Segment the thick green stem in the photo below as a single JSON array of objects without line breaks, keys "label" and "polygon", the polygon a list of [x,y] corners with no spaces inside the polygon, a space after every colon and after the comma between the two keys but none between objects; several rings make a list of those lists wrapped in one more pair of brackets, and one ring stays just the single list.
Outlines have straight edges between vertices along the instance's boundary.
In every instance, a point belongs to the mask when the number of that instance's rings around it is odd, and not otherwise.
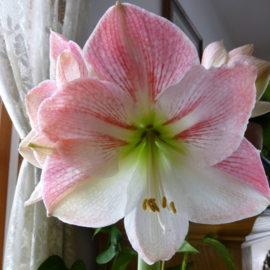
[{"label": "thick green stem", "polygon": [[141,259],[138,255],[138,266],[137,270],[160,270],[160,262],[157,262],[152,265],[149,265],[142,260],[144,259]]}]

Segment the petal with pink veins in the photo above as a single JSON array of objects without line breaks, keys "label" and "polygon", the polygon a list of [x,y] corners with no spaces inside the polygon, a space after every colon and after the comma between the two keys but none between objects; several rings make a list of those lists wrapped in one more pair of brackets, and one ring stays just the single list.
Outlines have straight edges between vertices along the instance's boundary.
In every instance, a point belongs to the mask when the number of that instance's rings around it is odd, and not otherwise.
[{"label": "petal with pink veins", "polygon": [[130,155],[119,163],[119,172],[116,176],[101,179],[88,176],[68,165],[62,160],[59,154],[55,152],[48,157],[41,178],[43,199],[49,215],[56,216],[64,222],[82,226],[93,227],[103,227],[115,223],[124,216],[127,199],[126,189],[133,174],[137,166],[137,163],[141,150],[139,146],[135,152]]},{"label": "petal with pink veins", "polygon": [[49,80],[41,83],[30,91],[29,92],[26,97],[26,101],[27,111],[30,119],[31,125],[34,130],[38,132],[39,130],[38,120],[37,118],[38,110],[40,106],[44,100],[50,97],[58,90],[55,82],[53,81],[49,81]]},{"label": "petal with pink veins", "polygon": [[244,56],[239,55],[229,59],[228,64],[230,66],[237,62],[246,62],[250,65],[251,65],[255,66],[258,70],[258,72],[256,81],[256,85],[257,91],[256,98],[257,102],[260,99],[264,92],[268,84],[270,77],[270,62],[265,61],[252,56],[248,56],[242,55]]},{"label": "petal with pink veins", "polygon": [[57,60],[56,77],[57,86],[59,87],[64,84],[68,82],[76,79],[82,77],[81,74],[80,70],[79,65],[75,58],[71,52],[67,50],[65,50],[58,58]]},{"label": "petal with pink veins", "polygon": [[183,76],[183,75],[192,65],[199,64],[199,58],[195,47],[183,32],[176,26],[167,20],[161,17],[130,4],[117,4],[109,9],[101,19],[93,33],[86,43],[83,50],[86,60],[100,73],[107,79],[118,84],[121,89],[130,93],[134,99],[151,102],[163,89]]},{"label": "petal with pink veins", "polygon": [[46,100],[41,106],[39,110],[39,114],[40,128],[51,141],[72,140],[72,139],[87,140],[91,138],[93,132],[98,132],[113,136],[121,140],[127,141],[135,135],[137,129],[134,123],[133,119],[136,115],[137,111],[136,106],[129,94],[123,91],[113,84],[105,81],[101,81],[91,78],[87,79],[78,79],[67,84],[55,95],[51,98]]},{"label": "petal with pink veins", "polygon": [[180,216],[194,222],[208,224],[219,224],[232,222],[259,214],[269,205],[270,200],[268,183],[263,170],[258,152],[248,141],[244,140],[239,148],[228,158],[213,167],[200,168],[189,162],[185,157],[170,149],[161,155],[160,166],[160,170],[166,196],[170,200],[174,201],[177,212]]},{"label": "petal with pink veins", "polygon": [[70,48],[68,41],[65,37],[56,32],[52,30],[51,29],[50,42],[50,78],[51,80],[55,80],[56,70],[56,64],[58,56],[65,50],[69,50]]},{"label": "petal with pink veins", "polygon": [[67,140],[61,141],[56,144],[57,151],[58,151],[63,161],[80,171],[88,175],[101,178],[108,177],[115,175],[118,171],[118,163],[121,155],[123,151],[123,147],[127,145],[127,143],[111,136],[98,133],[94,134],[92,132],[92,137],[87,140]]},{"label": "petal with pink veins", "polygon": [[202,60],[201,64],[206,68],[208,69],[212,66],[217,67],[221,66],[222,64],[226,64],[228,58],[228,54],[223,44],[223,41],[217,41],[219,42],[214,42],[208,45],[205,49],[203,53]]},{"label": "petal with pink veins", "polygon": [[251,56],[253,51],[253,46],[251,43],[250,45],[246,45],[236,48],[232,50],[228,53],[229,58],[232,58],[236,56],[242,55]]},{"label": "petal with pink veins", "polygon": [[[211,166],[221,161],[233,153],[239,146],[242,140],[255,100],[255,90],[256,68],[245,64],[236,63],[234,67],[230,68],[225,65],[219,68],[212,67],[208,70],[201,66],[194,66],[188,71],[180,82],[166,89],[164,93],[158,97],[156,105],[157,121],[162,124],[159,130],[167,140],[169,144],[177,141],[179,145],[173,145],[179,148],[199,166]],[[193,81],[196,76],[196,82]]]}]

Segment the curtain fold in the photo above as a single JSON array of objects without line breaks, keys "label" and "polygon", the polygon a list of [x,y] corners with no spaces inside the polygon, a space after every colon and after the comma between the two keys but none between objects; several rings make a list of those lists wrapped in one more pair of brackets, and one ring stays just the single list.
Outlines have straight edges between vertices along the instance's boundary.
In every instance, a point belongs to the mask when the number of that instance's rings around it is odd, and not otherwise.
[{"label": "curtain fold", "polygon": [[[21,138],[25,137],[31,129],[24,102],[26,94],[35,86],[42,81],[49,78],[49,42],[50,28],[65,35],[69,39],[75,40],[78,30],[87,14],[79,14],[82,5],[86,7],[84,12],[89,12],[90,6],[90,0],[85,0],[0,0],[0,94],[7,109],[14,125]],[[64,224],[56,218],[47,218],[45,208],[42,202],[24,208],[24,203],[30,196],[40,178],[41,171],[23,160],[19,175],[14,198],[6,242],[4,261],[4,270],[36,270],[45,259],[51,255],[59,255],[64,259],[68,267],[79,257],[76,235],[78,229],[70,225]],[[80,38],[86,40],[88,33],[79,33]]]}]

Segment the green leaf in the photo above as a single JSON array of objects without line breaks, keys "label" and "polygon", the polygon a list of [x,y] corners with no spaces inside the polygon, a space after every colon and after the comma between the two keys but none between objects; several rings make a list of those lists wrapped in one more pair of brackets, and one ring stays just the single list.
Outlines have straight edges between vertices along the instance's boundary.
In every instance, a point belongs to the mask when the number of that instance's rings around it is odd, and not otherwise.
[{"label": "green leaf", "polygon": [[108,262],[116,255],[117,251],[114,245],[111,245],[107,250],[98,255],[97,259],[96,257],[96,262],[99,264],[104,264]]},{"label": "green leaf", "polygon": [[86,270],[86,267],[83,261],[81,260],[79,260],[75,262],[72,266],[71,270]]},{"label": "green leaf", "polygon": [[209,245],[211,247],[218,253],[227,265],[230,270],[235,270],[234,262],[233,261],[231,256],[225,246],[222,244],[217,240],[210,237],[206,237],[200,242],[202,242]]},{"label": "green leaf", "polygon": [[204,238],[209,238],[216,239],[216,237],[215,233],[211,233],[207,234]]},{"label": "green leaf", "polygon": [[124,242],[123,241],[123,238],[121,233],[117,227],[116,225],[112,225],[111,228],[110,232],[111,238],[111,244],[115,244]]},{"label": "green leaf", "polygon": [[125,270],[134,257],[137,256],[137,252],[127,247],[125,247],[123,251],[123,254],[120,255],[114,263],[111,269],[112,270]]},{"label": "green leaf", "polygon": [[180,253],[186,253],[184,252],[192,253],[196,254],[200,252],[192,246],[185,240],[184,241],[182,245],[178,250],[177,252]]},{"label": "green leaf", "polygon": [[[165,269],[168,270],[181,270],[182,268],[182,264],[179,265],[167,268]],[[191,269],[192,265],[193,267],[194,262],[193,261],[191,262],[187,262],[187,264],[185,270],[187,270]]]},{"label": "green leaf", "polygon": [[93,239],[95,235],[101,231],[102,227],[98,228],[96,228],[92,238]]},{"label": "green leaf", "polygon": [[62,258],[56,255],[52,255],[42,263],[38,269],[39,270],[68,270],[63,261]]}]

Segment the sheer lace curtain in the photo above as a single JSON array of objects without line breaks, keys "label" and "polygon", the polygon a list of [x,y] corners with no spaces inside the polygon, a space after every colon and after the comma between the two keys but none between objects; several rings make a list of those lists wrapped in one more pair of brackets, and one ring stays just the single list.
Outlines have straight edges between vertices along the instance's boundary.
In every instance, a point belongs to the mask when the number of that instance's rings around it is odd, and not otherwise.
[{"label": "sheer lace curtain", "polygon": [[[30,130],[29,120],[25,108],[24,99],[29,90],[42,81],[49,78],[49,38],[50,28],[64,35],[69,39],[76,41],[76,37],[80,37],[79,43],[83,43],[90,33],[78,33],[88,21],[83,21],[89,19],[90,0],[0,0],[0,94],[9,113],[15,127],[22,139]],[[55,218],[47,218],[43,202],[24,208],[24,204],[39,181],[40,170],[23,161],[20,171],[11,213],[4,258],[4,270],[36,270],[41,263],[49,256],[55,254],[60,255],[65,261],[68,267],[79,257],[77,242],[77,235],[78,229],[70,225],[64,224]]]}]

